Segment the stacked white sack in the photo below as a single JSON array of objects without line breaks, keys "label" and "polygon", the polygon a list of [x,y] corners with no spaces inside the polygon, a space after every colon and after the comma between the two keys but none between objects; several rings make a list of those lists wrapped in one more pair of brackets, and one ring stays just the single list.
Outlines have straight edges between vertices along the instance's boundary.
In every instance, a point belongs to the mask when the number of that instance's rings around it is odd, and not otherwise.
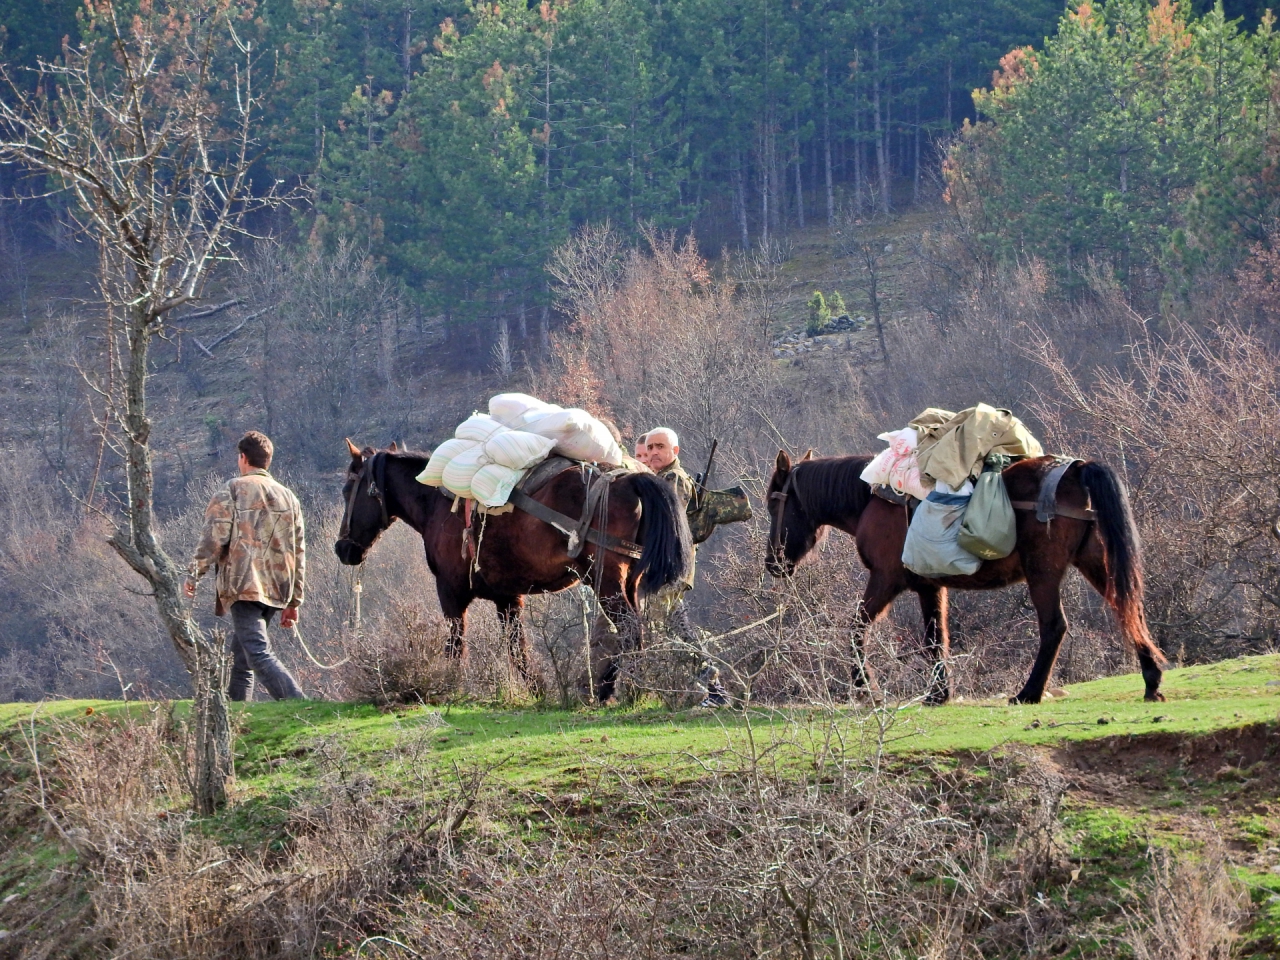
[{"label": "stacked white sack", "polygon": [[605,425],[584,410],[574,408],[566,409],[524,394],[513,393],[494,396],[489,403],[490,416],[513,429],[526,431],[555,440],[554,452],[571,459],[616,464],[622,463],[623,452]]},{"label": "stacked white sack", "polygon": [[526,469],[544,460],[556,441],[529,432],[512,430],[487,415],[476,413],[457,428],[455,437],[436,448],[418,479],[425,484],[444,487],[457,496],[475,500],[487,506],[497,507],[506,503],[514,486]]},{"label": "stacked white sack", "polygon": [[490,400],[490,414],[476,413],[457,427],[454,438],[438,446],[418,480],[426,485],[443,486],[455,495],[495,507],[505,504],[523,472],[546,458],[553,451],[569,458],[587,461],[622,463],[622,452],[603,423],[581,410],[562,408],[523,394],[501,394]]}]

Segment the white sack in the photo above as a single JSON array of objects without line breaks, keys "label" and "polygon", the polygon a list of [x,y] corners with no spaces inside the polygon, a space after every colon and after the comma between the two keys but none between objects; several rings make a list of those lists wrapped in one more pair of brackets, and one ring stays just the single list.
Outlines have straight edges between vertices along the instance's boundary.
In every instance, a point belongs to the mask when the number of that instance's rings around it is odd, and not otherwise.
[{"label": "white sack", "polygon": [[488,415],[479,413],[475,413],[460,425],[455,432],[455,438],[481,442],[485,442],[497,433],[505,429],[504,425]]},{"label": "white sack", "polygon": [[555,452],[575,460],[615,463],[621,464],[623,453],[606,426],[584,410],[574,408],[555,411],[535,417],[526,417],[527,422],[522,429],[556,440]]},{"label": "white sack", "polygon": [[478,445],[475,441],[458,439],[454,438],[446,441],[435,448],[430,457],[427,466],[417,477],[418,482],[433,486],[440,486],[443,481],[443,472],[447,464],[456,456]]},{"label": "white sack", "polygon": [[472,448],[461,453],[451,459],[442,471],[442,484],[457,496],[472,499],[471,482],[476,472],[482,467],[488,465],[490,461],[481,444],[475,444]]},{"label": "white sack", "polygon": [[494,464],[517,470],[523,470],[544,460],[556,444],[554,439],[527,432],[504,429],[493,436],[485,444],[485,453]]},{"label": "white sack", "polygon": [[482,467],[475,472],[470,481],[471,495],[480,503],[489,507],[498,507],[504,505],[508,500],[514,487],[524,473],[523,469],[515,469],[494,463]]},{"label": "white sack", "polygon": [[514,429],[519,429],[518,422],[528,413],[543,413],[561,409],[556,406],[522,393],[507,393],[493,396],[489,402],[489,415],[504,425]]}]

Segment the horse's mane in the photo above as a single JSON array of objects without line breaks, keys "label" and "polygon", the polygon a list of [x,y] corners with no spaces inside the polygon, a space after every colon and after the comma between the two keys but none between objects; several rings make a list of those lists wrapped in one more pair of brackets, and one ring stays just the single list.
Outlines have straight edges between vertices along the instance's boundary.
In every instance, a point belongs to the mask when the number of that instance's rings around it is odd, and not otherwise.
[{"label": "horse's mane", "polygon": [[873,457],[869,456],[848,456],[801,461],[793,466],[793,484],[806,511],[812,510],[815,515],[812,520],[840,519],[860,514],[867,505],[871,495],[870,486],[859,476]]}]

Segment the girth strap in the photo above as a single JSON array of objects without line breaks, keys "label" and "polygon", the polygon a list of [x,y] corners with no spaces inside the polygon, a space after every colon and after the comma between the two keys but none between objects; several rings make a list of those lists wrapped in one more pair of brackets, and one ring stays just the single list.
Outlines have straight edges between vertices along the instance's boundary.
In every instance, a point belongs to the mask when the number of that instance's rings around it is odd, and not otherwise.
[{"label": "girth strap", "polygon": [[1087,521],[1096,520],[1096,513],[1091,509],[1081,509],[1057,503],[1057,489],[1067,470],[1075,464],[1083,461],[1067,458],[1059,458],[1042,481],[1037,501],[1011,501],[1011,505],[1015,510],[1034,511],[1039,522],[1048,523],[1057,515]]}]

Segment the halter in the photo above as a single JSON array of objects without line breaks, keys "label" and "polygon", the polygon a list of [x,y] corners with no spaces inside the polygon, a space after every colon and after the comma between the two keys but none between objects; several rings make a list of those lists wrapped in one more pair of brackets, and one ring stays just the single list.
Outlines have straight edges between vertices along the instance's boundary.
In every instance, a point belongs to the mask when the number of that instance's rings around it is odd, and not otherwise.
[{"label": "halter", "polygon": [[379,452],[364,461],[348,496],[339,532],[339,541],[348,541],[352,514],[356,497],[362,483],[367,482],[367,494],[377,502],[381,509],[383,529],[391,524],[384,494],[385,486],[386,452]]},{"label": "halter", "polygon": [[770,500],[780,501],[781,507],[775,523],[771,524],[771,548],[775,558],[783,557],[782,532],[783,521],[785,516],[786,502],[790,496],[794,495],[798,507],[801,513],[808,516],[798,490],[794,486],[795,466],[788,473],[787,479],[780,491],[775,491],[769,495]]}]

